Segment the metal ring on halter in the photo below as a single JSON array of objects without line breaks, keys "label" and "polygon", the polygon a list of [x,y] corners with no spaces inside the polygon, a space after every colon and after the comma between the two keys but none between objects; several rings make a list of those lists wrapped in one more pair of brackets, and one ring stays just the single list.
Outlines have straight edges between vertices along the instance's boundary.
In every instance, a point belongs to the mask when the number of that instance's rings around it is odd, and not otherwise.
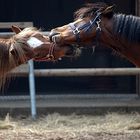
[{"label": "metal ring on halter", "polygon": [[100,24],[101,20],[97,21],[96,20],[97,28],[96,26],[96,31],[101,31],[101,29]]},{"label": "metal ring on halter", "polygon": [[75,35],[80,33],[80,30],[77,28],[76,27],[74,31],[73,29],[73,32]]}]

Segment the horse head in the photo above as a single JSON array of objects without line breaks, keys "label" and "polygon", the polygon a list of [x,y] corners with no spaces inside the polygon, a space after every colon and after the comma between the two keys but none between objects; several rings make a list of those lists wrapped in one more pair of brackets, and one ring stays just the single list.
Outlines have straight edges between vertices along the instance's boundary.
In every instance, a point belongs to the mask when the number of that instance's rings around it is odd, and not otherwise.
[{"label": "horse head", "polygon": [[18,27],[16,26],[12,26],[12,29],[16,34],[9,38],[8,39],[0,38],[0,89],[2,89],[3,88],[7,78],[7,73],[14,68],[26,62],[31,59],[35,60],[36,61],[55,61],[59,60],[59,58],[63,57],[67,57],[72,56],[75,54],[77,54],[77,48],[75,49],[69,45],[58,45],[54,43],[50,42],[50,40],[48,36],[43,35],[43,33],[35,28],[31,27],[32,28],[26,28],[22,30]]},{"label": "horse head", "polygon": [[26,60],[33,59],[36,61],[56,61],[63,57],[69,57],[75,55],[73,54],[77,54],[77,50],[76,46],[75,48],[70,45],[65,45],[67,44],[62,45],[51,42],[50,41],[49,37],[44,35],[40,31],[35,29],[36,28],[26,28],[23,30],[22,31],[19,27],[13,26],[12,29],[16,34],[17,35],[13,36],[14,40],[14,44],[12,44],[10,51],[12,55],[13,55],[17,58],[20,56],[17,56],[17,48],[22,48],[26,56]]},{"label": "horse head", "polygon": [[[102,3],[98,3],[96,4],[88,4],[84,7],[75,12],[75,21],[66,25],[52,29],[50,33],[50,40],[59,44],[66,44],[64,43],[71,44],[76,44],[80,45],[87,44],[91,44],[96,41],[96,40],[99,36],[101,31],[102,31],[102,28],[108,24],[108,21],[113,15],[114,4],[113,6],[107,6],[106,4]],[[111,29],[111,26],[110,27]]]},{"label": "horse head", "polygon": [[120,14],[114,14],[114,5],[112,6],[108,6],[107,4],[103,3],[93,3],[89,4],[85,5],[87,6],[81,8],[77,11],[75,13],[75,21],[66,25],[51,30],[50,35],[50,41],[57,43],[62,45],[66,43],[69,44],[75,44],[79,46],[79,47],[82,46],[87,47],[87,45],[95,47],[96,46],[100,43],[101,44],[114,50],[122,56],[129,60],[131,62],[138,67],[140,67],[140,17],[130,15]]}]

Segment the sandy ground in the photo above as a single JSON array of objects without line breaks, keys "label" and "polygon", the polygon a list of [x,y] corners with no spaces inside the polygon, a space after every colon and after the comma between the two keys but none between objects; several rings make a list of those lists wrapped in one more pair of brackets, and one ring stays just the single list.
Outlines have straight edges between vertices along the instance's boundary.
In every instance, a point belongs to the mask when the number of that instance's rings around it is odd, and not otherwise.
[{"label": "sandy ground", "polygon": [[74,115],[76,114],[68,115],[66,116],[55,113],[50,115],[40,117],[35,121],[31,120],[31,118],[27,118],[22,116],[16,118],[12,118],[8,115],[4,118],[0,118],[0,140],[140,140],[140,114],[138,113],[127,114],[121,113],[108,113],[105,115],[90,115]]}]

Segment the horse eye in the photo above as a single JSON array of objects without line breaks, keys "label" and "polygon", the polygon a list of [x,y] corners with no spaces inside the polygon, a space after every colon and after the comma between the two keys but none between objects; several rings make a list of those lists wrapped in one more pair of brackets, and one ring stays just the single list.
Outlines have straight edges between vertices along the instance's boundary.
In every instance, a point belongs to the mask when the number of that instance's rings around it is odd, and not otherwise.
[{"label": "horse eye", "polygon": [[82,15],[78,18],[83,19],[84,17],[84,15]]}]

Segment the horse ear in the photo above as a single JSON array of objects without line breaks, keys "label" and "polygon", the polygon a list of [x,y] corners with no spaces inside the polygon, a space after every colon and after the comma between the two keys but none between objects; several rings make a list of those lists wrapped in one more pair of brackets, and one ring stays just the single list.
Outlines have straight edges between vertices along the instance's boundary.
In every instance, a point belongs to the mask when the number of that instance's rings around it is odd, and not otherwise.
[{"label": "horse ear", "polygon": [[104,9],[102,13],[105,15],[109,13],[112,13],[114,10],[116,6],[115,4],[111,6],[108,6],[108,7]]},{"label": "horse ear", "polygon": [[11,29],[13,29],[11,30],[17,34],[21,32],[22,31],[18,26],[14,25],[12,25]]}]

